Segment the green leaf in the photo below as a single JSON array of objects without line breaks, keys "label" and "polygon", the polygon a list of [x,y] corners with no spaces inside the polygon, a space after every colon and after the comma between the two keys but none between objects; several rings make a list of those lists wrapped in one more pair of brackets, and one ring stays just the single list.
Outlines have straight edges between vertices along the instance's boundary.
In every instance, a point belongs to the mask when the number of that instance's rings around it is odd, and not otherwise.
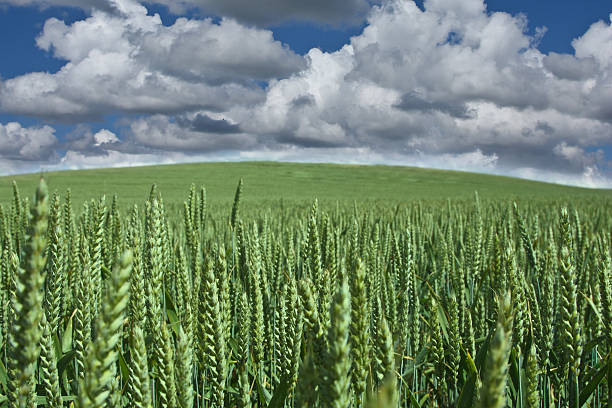
[{"label": "green leaf", "polygon": [[274,394],[268,405],[268,408],[283,408],[286,400],[289,388],[289,382],[284,378],[281,383],[275,388]]},{"label": "green leaf", "polygon": [[462,389],[458,400],[457,407],[460,408],[467,408],[471,407],[474,400],[476,389],[476,377],[470,376],[464,385]]},{"label": "green leaf", "polygon": [[485,364],[488,352],[491,339],[494,332],[492,330],[482,343],[476,353],[476,357],[474,361],[477,368],[479,372],[481,372]]},{"label": "green leaf", "polygon": [[464,349],[464,354],[465,358],[463,360],[465,368],[468,373],[468,377],[460,393],[457,405],[458,408],[467,408],[471,407],[474,400],[476,390],[476,383],[478,376],[478,372],[475,364],[473,360],[469,354]]},{"label": "green leaf", "polygon": [[4,389],[6,390],[7,384],[7,374],[6,369],[1,360],[0,363],[0,381],[2,384]]},{"label": "green leaf", "polygon": [[256,379],[257,386],[256,386],[259,398],[260,403],[264,405],[268,405],[272,397],[271,396],[270,392],[266,389],[265,388],[261,381],[261,376],[257,374]]},{"label": "green leaf", "polygon": [[609,363],[604,364],[592,375],[590,380],[580,393],[579,400],[579,406],[582,407],[587,401],[590,397],[595,391],[601,382],[608,372],[610,365]]},{"label": "green leaf", "polygon": [[520,362],[521,360],[520,356],[517,352],[517,348],[513,348],[510,355],[508,375],[510,380],[508,384],[510,388],[512,399],[515,401],[517,408],[521,408],[523,400],[522,397],[523,392],[522,391],[523,385],[522,383]]},{"label": "green leaf", "polygon": [[172,309],[168,308],[166,312],[167,312],[167,315],[170,322],[170,326],[177,336],[178,336],[178,332],[179,320],[174,310],[175,309]]},{"label": "green leaf", "polygon": [[524,365],[525,364],[523,358],[519,355],[519,360],[521,367],[519,375],[520,383],[520,390],[519,388],[520,394],[517,400],[522,404],[516,408],[527,407],[527,382],[526,373]]},{"label": "green leaf", "polygon": [[574,370],[570,369],[568,374],[569,402],[569,408],[580,408],[579,401],[579,383],[578,378]]},{"label": "green leaf", "polygon": [[119,359],[121,374],[123,378],[129,378],[129,370],[124,356],[122,350],[118,350],[119,355]]},{"label": "green leaf", "polygon": [[437,311],[438,319],[442,333],[443,338],[447,343],[449,338],[448,335],[448,325],[449,327],[448,321],[446,317],[446,312],[443,307],[440,301],[437,304]]},{"label": "green leaf", "polygon": [[71,316],[68,322],[62,337],[61,342],[62,348],[61,352],[64,354],[69,352],[72,348],[73,336],[73,329],[72,331],[73,323],[73,317]]},{"label": "green leaf", "polygon": [[61,377],[62,374],[68,365],[72,360],[76,354],[75,350],[71,350],[65,354],[59,359],[58,364],[58,375]]},{"label": "green leaf", "polygon": [[414,395],[410,390],[411,389],[407,389],[410,401],[410,405],[414,408],[421,408],[421,406],[417,400],[416,399]]},{"label": "green leaf", "polygon": [[469,352],[465,351],[462,345],[461,349],[465,352],[464,353],[466,369],[470,375],[478,376],[478,371],[474,362],[472,358],[469,353]]},{"label": "green leaf", "polygon": [[583,354],[586,355],[590,353],[596,346],[601,345],[605,345],[607,339],[605,335],[602,335],[591,340],[583,346]]},{"label": "green leaf", "polygon": [[600,312],[599,313],[598,307],[594,304],[592,299],[585,294],[581,292],[580,293],[587,301],[590,307],[592,312],[594,312],[600,323],[603,325],[604,323],[603,319]]},{"label": "green leaf", "polygon": [[165,304],[164,302],[166,314],[167,313],[171,310],[174,312],[174,316],[176,317],[176,307],[172,298],[168,290],[167,289],[164,293],[165,297]]}]

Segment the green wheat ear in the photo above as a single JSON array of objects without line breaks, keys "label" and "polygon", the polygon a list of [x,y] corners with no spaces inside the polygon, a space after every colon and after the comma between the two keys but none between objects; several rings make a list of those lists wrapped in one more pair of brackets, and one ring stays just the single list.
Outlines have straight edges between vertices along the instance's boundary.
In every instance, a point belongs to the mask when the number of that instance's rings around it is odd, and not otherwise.
[{"label": "green wheat ear", "polygon": [[250,334],[250,323],[251,317],[247,294],[242,291],[237,302],[237,316],[236,331],[238,336],[237,341],[238,377],[238,392],[237,403],[238,407],[244,408],[251,407],[249,374],[247,365],[249,358]]},{"label": "green wheat ear", "polygon": [[506,295],[499,299],[499,316],[495,332],[491,342],[487,357],[480,399],[480,408],[501,408],[506,407],[506,388],[508,369],[508,363],[511,345],[512,331],[512,318],[509,312],[511,310],[510,297],[507,293]]},{"label": "green wheat ear", "polygon": [[535,343],[532,338],[526,364],[527,396],[527,408],[538,408],[540,405],[540,399],[538,385],[538,364]]},{"label": "green wheat ear", "polygon": [[163,322],[161,328],[160,339],[158,339],[161,343],[157,345],[158,351],[160,353],[158,363],[158,384],[159,406],[165,408],[177,407],[177,394],[175,374],[173,365],[174,361],[174,353],[172,345],[173,342],[167,326],[165,322]]},{"label": "green wheat ear", "polygon": [[225,328],[221,313],[219,300],[217,283],[213,271],[212,261],[209,261],[202,276],[200,299],[199,317],[200,321],[199,334],[201,341],[201,353],[200,360],[201,368],[206,371],[206,379],[212,386],[212,395],[213,401],[217,407],[222,407],[224,402],[225,386],[227,374],[225,335]]},{"label": "green wheat ear", "polygon": [[192,374],[193,368],[193,356],[192,341],[186,334],[181,325],[178,325],[178,332],[175,365],[176,381],[178,396],[178,401],[180,408],[191,408],[193,405],[193,378]]},{"label": "green wheat ear", "polygon": [[352,358],[352,369],[353,373],[352,380],[353,392],[354,392],[357,405],[361,405],[363,393],[366,391],[368,371],[370,363],[369,359],[370,353],[369,324],[370,317],[368,305],[366,285],[366,272],[364,263],[358,258],[356,265],[351,270],[350,284],[351,298],[351,316],[350,335]]},{"label": "green wheat ear", "polygon": [[132,407],[137,408],[151,408],[152,406],[147,355],[145,344],[144,334],[142,330],[139,326],[135,325],[132,329],[130,340],[130,347],[131,359],[129,367],[128,393]]},{"label": "green wheat ear", "polygon": [[236,222],[239,217],[239,208],[242,191],[243,185],[243,181],[242,177],[239,181],[236,191],[233,205],[230,220],[230,224],[233,229],[236,225]]},{"label": "green wheat ear", "polygon": [[340,408],[345,408],[351,406],[350,389],[350,371],[351,363],[349,339],[351,305],[350,293],[346,279],[340,286],[336,294],[332,304],[330,317],[331,323],[328,330],[328,344],[326,365],[323,369],[324,380],[321,385],[321,397],[325,407]]},{"label": "green wheat ear", "polygon": [[[9,342],[9,374],[14,373],[14,377],[9,379],[9,405],[17,407],[35,407],[35,379],[36,363],[40,354],[40,344],[42,333],[40,324],[43,316],[42,302],[43,298],[42,288],[45,276],[43,270],[46,261],[44,252],[46,243],[47,225],[47,211],[48,193],[46,184],[42,178],[36,192],[36,198],[30,211],[32,219],[28,232],[28,238],[26,246],[24,269],[17,267],[16,290],[14,305],[15,319],[12,325]],[[17,400],[11,401],[14,396]]]},{"label": "green wheat ear", "polygon": [[120,329],[123,323],[124,312],[128,302],[130,273],[132,265],[132,256],[131,251],[124,252],[110,277],[101,312],[96,323],[97,339],[89,346],[85,369],[85,377],[79,388],[79,404],[81,408],[101,408],[106,407],[110,394],[110,385],[116,371],[116,363],[118,355],[117,346],[121,337]]},{"label": "green wheat ear", "polygon": [[377,332],[377,338],[375,339],[376,361],[376,371],[374,375],[380,384],[378,392],[385,396],[394,407],[398,398],[397,391],[397,380],[395,372],[395,357],[394,353],[392,335],[384,315],[379,322],[379,326]]},{"label": "green wheat ear", "polygon": [[56,356],[54,348],[53,341],[49,326],[44,315],[41,321],[41,326],[43,330],[43,336],[41,340],[41,351],[40,362],[41,376],[40,381],[42,382],[47,403],[48,406],[52,408],[61,408],[62,406],[61,392],[59,382]]},{"label": "green wheat ear", "polygon": [[395,369],[395,365],[393,345],[392,336],[386,320],[384,316],[382,316],[378,323],[377,335],[374,340],[375,358],[373,365],[375,366],[374,373],[375,381],[381,385],[388,376],[394,373]]}]

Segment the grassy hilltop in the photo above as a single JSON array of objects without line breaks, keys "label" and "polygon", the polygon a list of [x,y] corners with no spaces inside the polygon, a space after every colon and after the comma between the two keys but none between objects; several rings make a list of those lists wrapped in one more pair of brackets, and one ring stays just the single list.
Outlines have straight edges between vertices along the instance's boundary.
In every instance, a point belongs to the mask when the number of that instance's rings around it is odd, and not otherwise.
[{"label": "grassy hilltop", "polygon": [[[528,199],[568,201],[578,198],[612,198],[612,190],[597,190],[563,186],[514,178],[472,173],[396,166],[381,166],[261,162],[235,162],[231,163],[204,163],[50,172],[44,174],[51,191],[56,190],[63,194],[68,187],[72,189],[73,202],[78,206],[85,200],[105,194],[109,197],[116,193],[122,205],[143,201],[147,196],[152,184],[157,183],[167,205],[181,205],[191,184],[205,186],[211,203],[227,204],[232,201],[238,179],[244,178],[244,190],[243,199],[247,202],[311,201],[315,196],[323,203],[362,201],[384,201],[390,204],[407,201],[422,200],[471,199],[476,190],[483,199]],[[0,177],[0,202],[9,202],[12,196],[12,181],[16,180],[21,191],[28,194],[34,190],[40,173]]]}]

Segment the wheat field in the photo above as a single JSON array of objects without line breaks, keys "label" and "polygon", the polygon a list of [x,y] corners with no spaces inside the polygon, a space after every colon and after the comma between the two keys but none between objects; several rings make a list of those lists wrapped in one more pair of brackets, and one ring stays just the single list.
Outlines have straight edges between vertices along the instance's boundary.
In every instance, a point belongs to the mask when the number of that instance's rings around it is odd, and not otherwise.
[{"label": "wheat field", "polygon": [[208,206],[207,188],[193,185],[185,193],[183,205],[166,208],[163,191],[154,185],[143,202],[125,207],[118,197],[93,196],[76,207],[70,190],[50,194],[43,179],[31,199],[14,184],[11,203],[0,207],[0,402],[10,407],[181,407],[595,407],[612,406],[612,301],[610,247],[612,221],[608,197],[575,197],[569,206],[553,201],[467,198],[364,205],[341,202],[320,207],[314,196],[307,207],[245,202],[241,179],[229,205]]}]

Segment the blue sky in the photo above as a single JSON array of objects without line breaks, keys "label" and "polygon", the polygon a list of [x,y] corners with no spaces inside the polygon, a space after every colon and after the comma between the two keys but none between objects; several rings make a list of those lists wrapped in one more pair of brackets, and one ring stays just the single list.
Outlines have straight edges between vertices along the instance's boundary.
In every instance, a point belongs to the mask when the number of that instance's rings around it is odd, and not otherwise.
[{"label": "blue sky", "polygon": [[[6,5],[0,9],[0,38],[12,40],[0,41],[0,55],[13,55],[14,58],[6,59],[0,66],[0,74],[4,79],[36,70],[57,71],[64,63],[36,47],[35,40],[47,19],[53,17],[60,18],[68,23],[84,18],[87,13],[80,8],[60,6],[43,8],[33,5],[26,7],[10,7]],[[593,22],[607,19],[612,10],[610,3],[603,0],[580,2],[565,0],[541,0],[537,2],[526,0],[490,0],[486,2],[489,11],[504,11],[515,15],[521,13],[528,18],[530,32],[535,32],[536,27],[546,27],[547,31],[539,45],[539,49],[544,52],[572,53],[571,41],[584,33]],[[365,24],[318,24],[314,22],[293,20],[270,26],[276,39],[287,44],[296,52],[304,54],[314,47],[327,51],[334,51],[346,43],[351,36],[359,34]],[[149,13],[159,13],[165,25],[171,25],[179,16],[170,12],[167,6],[156,4],[148,5]],[[190,12],[189,15],[196,17],[203,14]],[[423,7],[423,1],[417,1],[418,6]]]},{"label": "blue sky", "polygon": [[512,1],[504,0],[491,0],[486,2],[490,11],[501,11],[513,14],[523,13],[528,19],[530,31],[535,32],[536,27],[546,27],[547,31],[538,48],[544,52],[573,53],[571,41],[585,33],[591,24],[598,20],[607,20],[612,8],[608,2],[601,0],[567,1],[541,0],[537,1],[521,0]]},{"label": "blue sky", "polygon": [[608,2],[469,0],[332,0],[317,8],[292,0],[271,0],[263,10],[241,0],[162,0],[158,3],[139,3],[135,0],[0,0],[0,173],[11,173],[56,168],[132,165],[163,162],[266,159],[401,164],[487,172],[587,186],[611,187],[612,147],[612,5]]}]

